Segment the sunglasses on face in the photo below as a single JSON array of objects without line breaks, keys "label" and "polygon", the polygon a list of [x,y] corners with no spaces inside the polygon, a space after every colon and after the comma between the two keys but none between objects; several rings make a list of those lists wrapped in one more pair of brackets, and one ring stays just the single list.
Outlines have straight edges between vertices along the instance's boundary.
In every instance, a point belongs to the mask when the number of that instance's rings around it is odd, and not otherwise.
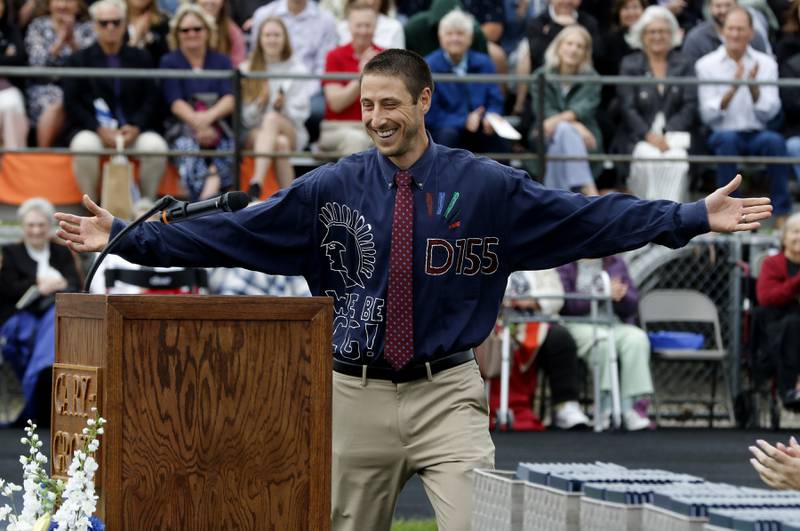
[{"label": "sunglasses on face", "polygon": [[101,27],[106,28],[110,27],[115,28],[119,27],[122,23],[122,19],[114,19],[98,20],[94,21]]},{"label": "sunglasses on face", "polygon": [[194,27],[189,27],[179,28],[179,32],[183,34],[194,33],[199,33],[205,31],[205,27],[201,26],[198,26]]}]

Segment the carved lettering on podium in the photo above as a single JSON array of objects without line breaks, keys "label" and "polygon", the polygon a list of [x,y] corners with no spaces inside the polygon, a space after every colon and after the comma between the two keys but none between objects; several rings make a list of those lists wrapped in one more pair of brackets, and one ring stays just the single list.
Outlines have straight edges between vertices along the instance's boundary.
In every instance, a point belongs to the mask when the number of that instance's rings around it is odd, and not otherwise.
[{"label": "carved lettering on podium", "polygon": [[91,408],[96,408],[102,413],[100,399],[102,392],[100,376],[102,370],[98,367],[56,363],[53,367],[53,377],[52,392],[53,396],[51,438],[52,476],[66,478],[68,470],[74,451],[85,446],[85,437],[82,432],[88,419],[95,416]]}]

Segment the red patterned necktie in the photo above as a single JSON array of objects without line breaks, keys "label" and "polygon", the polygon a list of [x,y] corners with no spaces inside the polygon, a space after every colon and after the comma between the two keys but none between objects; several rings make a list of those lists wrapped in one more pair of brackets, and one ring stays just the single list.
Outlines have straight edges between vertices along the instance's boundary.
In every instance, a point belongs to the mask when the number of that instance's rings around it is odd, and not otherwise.
[{"label": "red patterned necktie", "polygon": [[412,249],[414,215],[413,198],[411,186],[412,177],[409,171],[398,171],[395,176],[396,196],[391,236],[387,301],[387,315],[384,354],[389,364],[397,371],[406,365],[413,356],[414,350],[413,325],[413,304]]}]

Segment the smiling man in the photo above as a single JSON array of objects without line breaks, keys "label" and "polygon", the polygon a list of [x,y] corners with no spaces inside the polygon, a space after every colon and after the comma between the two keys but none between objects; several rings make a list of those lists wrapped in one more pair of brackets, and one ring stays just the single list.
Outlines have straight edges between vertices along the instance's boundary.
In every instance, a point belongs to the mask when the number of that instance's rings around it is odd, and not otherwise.
[{"label": "smiling man", "polygon": [[[433,93],[431,74],[423,58],[410,51],[391,48],[366,63],[361,77],[360,98],[363,125],[377,147],[308,173],[261,205],[234,213],[209,216],[177,225],[143,224],[122,240],[118,253],[132,261],[149,265],[237,266],[270,273],[304,275],[313,294],[332,297],[334,305],[332,524],[335,530],[390,530],[396,500],[408,477],[419,474],[435,510],[439,530],[461,530],[470,528],[473,468],[494,466],[494,448],[488,430],[486,395],[472,349],[483,341],[493,327],[510,272],[548,268],[582,258],[608,255],[653,241],[676,248],[703,231],[751,230],[770,215],[769,199],[735,199],[728,196],[739,185],[740,177],[697,203],[649,202],[620,194],[592,197],[546,189],[512,168],[431,142],[423,124]],[[85,198],[92,217],[56,214],[61,223],[60,234],[76,252],[101,250],[125,225]]]}]

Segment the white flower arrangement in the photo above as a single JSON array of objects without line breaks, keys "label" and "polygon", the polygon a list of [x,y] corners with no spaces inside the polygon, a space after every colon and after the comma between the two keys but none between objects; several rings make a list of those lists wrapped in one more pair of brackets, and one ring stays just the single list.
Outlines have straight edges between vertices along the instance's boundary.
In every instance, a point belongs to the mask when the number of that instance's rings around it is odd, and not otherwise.
[{"label": "white flower arrangement", "polygon": [[0,522],[8,521],[7,531],[47,531],[52,529],[74,531],[103,531],[104,525],[94,514],[98,497],[95,493],[94,478],[98,465],[94,457],[100,446],[99,436],[103,434],[106,420],[98,415],[96,408],[91,408],[95,416],[87,420],[87,425],[82,431],[85,438],[84,450],[75,450],[68,472],[68,481],[50,478],[43,468],[48,460],[40,451],[43,444],[35,432],[37,427],[30,419],[25,427],[26,437],[21,438],[21,443],[29,446],[28,456],[22,455],[19,460],[23,467],[23,487],[0,479],[0,495],[8,499],[15,505],[15,493],[22,491],[23,507],[18,514],[10,504],[0,507]]}]

